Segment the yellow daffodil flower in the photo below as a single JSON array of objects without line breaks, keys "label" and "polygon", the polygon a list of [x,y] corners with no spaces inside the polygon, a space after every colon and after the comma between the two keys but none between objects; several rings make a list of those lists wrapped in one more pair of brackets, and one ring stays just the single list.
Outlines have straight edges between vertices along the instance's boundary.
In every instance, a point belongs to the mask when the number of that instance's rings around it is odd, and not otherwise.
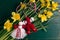
[{"label": "yellow daffodil flower", "polygon": [[42,14],[39,14],[38,17],[41,18],[41,22],[47,21],[47,19],[46,15]]},{"label": "yellow daffodil flower", "polygon": [[48,18],[52,18],[50,17],[54,15],[53,14],[51,11],[47,11],[46,15],[47,15]]},{"label": "yellow daffodil flower", "polygon": [[41,17],[41,22],[47,21],[47,17],[43,14]]},{"label": "yellow daffodil flower", "polygon": [[34,4],[35,0],[29,0],[29,2],[33,2]]},{"label": "yellow daffodil flower", "polygon": [[4,24],[4,29],[5,29],[9,32],[10,31],[12,27],[12,22],[11,24],[10,20],[7,20]]},{"label": "yellow daffodil flower", "polygon": [[52,4],[52,9],[54,12],[57,8],[58,7],[58,3],[53,1]]},{"label": "yellow daffodil flower", "polygon": [[44,14],[46,14],[47,18],[51,18],[52,15],[53,17],[53,13],[50,11],[44,10]]},{"label": "yellow daffodil flower", "polygon": [[50,2],[47,2],[46,6],[48,7],[46,8],[50,8],[51,4],[50,6]]},{"label": "yellow daffodil flower", "polygon": [[46,6],[45,3],[45,1],[44,0],[40,0],[41,4],[41,8],[40,9]]},{"label": "yellow daffodil flower", "polygon": [[47,10],[44,10],[44,14],[46,14]]},{"label": "yellow daffodil flower", "polygon": [[21,2],[20,5],[21,3],[21,9],[26,9],[26,4],[25,4]]},{"label": "yellow daffodil flower", "polygon": [[50,0],[45,0],[46,2],[50,2]]},{"label": "yellow daffodil flower", "polygon": [[15,23],[16,20],[20,20],[20,14],[13,12],[12,13],[12,17],[11,17],[14,21]]},{"label": "yellow daffodil flower", "polygon": [[45,3],[45,0],[40,0],[41,3]]},{"label": "yellow daffodil flower", "polygon": [[45,3],[42,3],[41,5],[41,9],[42,8],[46,6]]},{"label": "yellow daffodil flower", "polygon": [[42,15],[40,14],[38,14],[39,19]]}]

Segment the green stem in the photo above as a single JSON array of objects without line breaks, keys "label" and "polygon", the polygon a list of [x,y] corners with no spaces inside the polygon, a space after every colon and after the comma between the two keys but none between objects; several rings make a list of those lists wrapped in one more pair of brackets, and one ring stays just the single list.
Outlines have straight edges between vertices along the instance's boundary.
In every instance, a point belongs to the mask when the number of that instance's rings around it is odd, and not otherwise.
[{"label": "green stem", "polygon": [[12,31],[4,35],[1,39],[4,40]]},{"label": "green stem", "polygon": [[38,31],[43,29],[41,28],[37,29]]},{"label": "green stem", "polygon": [[0,39],[6,31],[5,30],[3,31],[2,32],[0,36]]},{"label": "green stem", "polygon": [[4,30],[3,28],[0,32],[0,35]]},{"label": "green stem", "polygon": [[2,38],[9,32],[7,32],[2,36],[0,37]]},{"label": "green stem", "polygon": [[10,40],[15,40],[13,38]]},{"label": "green stem", "polygon": [[10,37],[8,35],[4,40],[6,40]]}]

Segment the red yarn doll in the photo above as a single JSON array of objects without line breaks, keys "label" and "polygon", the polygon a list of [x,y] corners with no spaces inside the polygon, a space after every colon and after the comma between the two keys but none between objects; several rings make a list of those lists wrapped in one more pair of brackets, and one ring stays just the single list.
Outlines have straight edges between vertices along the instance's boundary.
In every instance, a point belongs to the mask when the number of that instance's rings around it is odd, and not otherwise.
[{"label": "red yarn doll", "polygon": [[24,26],[22,27],[26,29],[26,33],[28,34],[32,33],[31,32],[32,29],[35,33],[37,30],[34,25],[34,24],[31,23],[35,20],[34,19],[32,16],[31,18],[27,17],[26,18],[25,22],[27,22],[27,24],[26,25],[22,25]]}]

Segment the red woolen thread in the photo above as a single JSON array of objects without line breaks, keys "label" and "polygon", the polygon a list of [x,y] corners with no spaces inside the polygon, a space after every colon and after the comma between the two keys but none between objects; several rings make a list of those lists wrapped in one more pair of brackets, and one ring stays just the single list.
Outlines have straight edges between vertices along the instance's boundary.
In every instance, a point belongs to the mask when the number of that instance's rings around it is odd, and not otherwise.
[{"label": "red woolen thread", "polygon": [[14,29],[18,28],[18,25],[14,24]]},{"label": "red woolen thread", "polygon": [[[18,28],[16,33],[16,37],[22,37],[21,36],[21,29]],[[20,33],[20,36],[19,35]]]}]

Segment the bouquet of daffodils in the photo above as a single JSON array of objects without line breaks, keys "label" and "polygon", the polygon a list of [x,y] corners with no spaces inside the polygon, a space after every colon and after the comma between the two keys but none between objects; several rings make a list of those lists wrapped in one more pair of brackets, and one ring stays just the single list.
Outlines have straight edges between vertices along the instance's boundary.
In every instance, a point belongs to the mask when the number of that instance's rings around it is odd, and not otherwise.
[{"label": "bouquet of daffodils", "polygon": [[[40,30],[44,30],[45,32],[47,32],[46,28],[47,28],[47,24],[49,22],[50,19],[54,17],[54,13],[53,12],[55,11],[58,10],[58,3],[51,0],[29,0],[29,2],[26,3],[26,1],[23,2],[20,2],[20,4],[17,6],[17,8],[16,8],[16,12],[12,12],[11,18],[10,19],[7,19],[7,21],[4,23],[4,30],[1,30],[0,33],[2,33],[0,37],[0,40],[8,40],[9,39],[9,40],[14,40],[14,39],[24,39],[25,37],[34,32],[36,32]],[[3,33],[2,32],[3,32]]]}]

